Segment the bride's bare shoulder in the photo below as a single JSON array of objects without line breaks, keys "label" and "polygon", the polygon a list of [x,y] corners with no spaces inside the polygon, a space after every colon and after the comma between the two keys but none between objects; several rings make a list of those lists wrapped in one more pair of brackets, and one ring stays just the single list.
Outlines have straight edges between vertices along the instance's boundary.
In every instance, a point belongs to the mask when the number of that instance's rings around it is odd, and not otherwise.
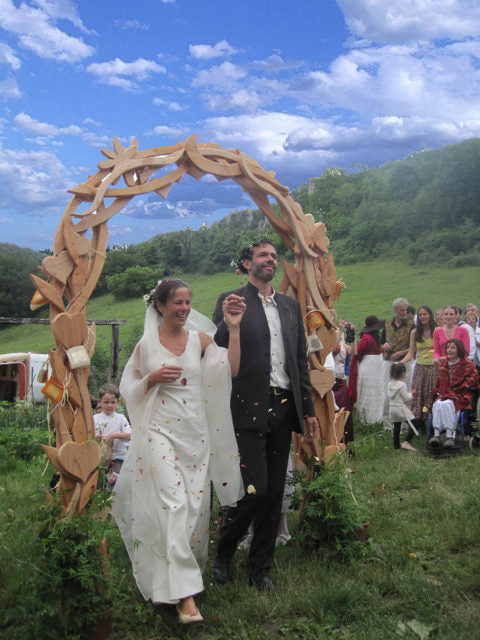
[{"label": "bride's bare shoulder", "polygon": [[211,337],[206,334],[200,331],[199,336],[201,344],[202,353],[203,353],[207,346],[211,344],[213,341]]}]

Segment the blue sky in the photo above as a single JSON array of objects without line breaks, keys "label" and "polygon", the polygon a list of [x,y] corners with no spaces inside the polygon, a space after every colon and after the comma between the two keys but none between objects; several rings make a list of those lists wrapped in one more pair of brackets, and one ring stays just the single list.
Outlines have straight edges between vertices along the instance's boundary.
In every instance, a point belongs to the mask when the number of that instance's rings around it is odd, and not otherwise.
[{"label": "blue sky", "polygon": [[[480,135],[480,3],[476,0],[247,0],[167,0],[76,2],[69,0],[0,0],[0,241],[38,249],[51,248],[55,231],[69,197],[65,190],[85,180],[103,158],[99,149],[112,146],[113,135],[127,145],[136,136],[141,148],[171,144],[198,133],[200,142],[216,142],[225,148],[241,148],[292,189],[331,166],[352,170],[359,165],[376,166],[426,148],[436,148]],[[234,183],[218,183],[208,175],[199,182],[187,177],[171,190],[167,202],[156,196],[133,201],[109,222],[109,244],[134,244],[162,232],[213,222],[233,209],[254,206]]]}]

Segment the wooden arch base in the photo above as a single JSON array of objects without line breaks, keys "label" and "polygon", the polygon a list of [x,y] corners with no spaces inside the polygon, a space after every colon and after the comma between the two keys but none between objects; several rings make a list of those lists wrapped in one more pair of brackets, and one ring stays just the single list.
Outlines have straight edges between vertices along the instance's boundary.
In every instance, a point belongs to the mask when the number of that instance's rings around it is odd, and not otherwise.
[{"label": "wooden arch base", "polygon": [[[113,141],[113,150],[101,149],[106,159],[98,164],[98,172],[68,192],[74,194],[61,219],[54,242],[54,255],[44,258],[40,269],[46,279],[30,275],[37,291],[32,300],[33,308],[49,302],[55,349],[49,352],[53,374],[48,383],[54,406],[52,416],[56,432],[56,447],[45,447],[46,454],[60,474],[59,488],[67,517],[83,510],[96,487],[99,447],[95,440],[92,412],[87,385],[89,371],[88,360],[93,354],[95,343],[95,327],[87,325],[85,307],[101,273],[106,256],[108,220],[129,203],[133,197],[154,192],[165,198],[174,182],[179,182],[186,173],[197,179],[211,173],[218,181],[230,179],[239,184],[263,212],[288,249],[295,254],[295,265],[283,261],[284,274],[280,289],[296,298],[305,316],[310,311],[307,333],[317,335],[322,345],[321,349],[309,354],[310,373],[317,416],[321,427],[321,439],[306,449],[305,455],[323,457],[342,449],[343,417],[335,419],[332,389],[335,376],[323,366],[327,355],[335,347],[337,334],[330,310],[340,293],[343,284],[336,279],[333,257],[328,251],[329,242],[324,224],[303,212],[301,205],[293,200],[287,187],[276,181],[274,172],[266,171],[253,159],[238,150],[224,149],[214,143],[199,144],[195,135],[186,141],[168,146],[139,150],[135,138],[128,148],[123,147],[117,137]],[[274,212],[272,199],[279,210]],[[155,177],[161,171],[165,175]]]}]

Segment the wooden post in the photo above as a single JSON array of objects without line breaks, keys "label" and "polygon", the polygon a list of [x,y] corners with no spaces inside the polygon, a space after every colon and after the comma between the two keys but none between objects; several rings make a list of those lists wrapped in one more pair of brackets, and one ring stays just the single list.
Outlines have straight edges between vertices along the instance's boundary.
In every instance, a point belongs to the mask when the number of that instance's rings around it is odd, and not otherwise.
[{"label": "wooden post", "polygon": [[113,324],[112,322],[112,336],[110,346],[110,362],[108,381],[116,385],[118,384],[118,359],[120,347],[119,338],[119,326],[117,323]]}]

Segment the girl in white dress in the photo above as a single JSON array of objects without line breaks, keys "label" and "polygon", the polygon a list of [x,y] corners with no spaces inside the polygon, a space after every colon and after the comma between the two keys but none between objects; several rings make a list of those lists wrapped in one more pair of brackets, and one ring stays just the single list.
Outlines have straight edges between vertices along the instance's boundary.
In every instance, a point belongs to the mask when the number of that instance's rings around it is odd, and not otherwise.
[{"label": "girl in white dress", "polygon": [[125,368],[120,387],[126,402],[133,429],[130,449],[116,486],[112,510],[130,556],[137,585],[145,598],[157,603],[176,604],[180,622],[185,623],[203,620],[192,596],[203,590],[202,571],[207,559],[210,494],[210,481],[213,482],[220,504],[234,504],[243,494],[237,447],[230,412],[231,375],[237,374],[240,358],[239,326],[245,309],[244,299],[231,295],[225,300],[223,310],[230,336],[228,350],[219,348],[205,332],[189,330],[189,326],[205,327],[212,335],[216,328],[209,320],[191,309],[191,292],[187,285],[178,279],[169,279],[159,283],[153,293],[153,301],[147,308],[144,333]]}]

